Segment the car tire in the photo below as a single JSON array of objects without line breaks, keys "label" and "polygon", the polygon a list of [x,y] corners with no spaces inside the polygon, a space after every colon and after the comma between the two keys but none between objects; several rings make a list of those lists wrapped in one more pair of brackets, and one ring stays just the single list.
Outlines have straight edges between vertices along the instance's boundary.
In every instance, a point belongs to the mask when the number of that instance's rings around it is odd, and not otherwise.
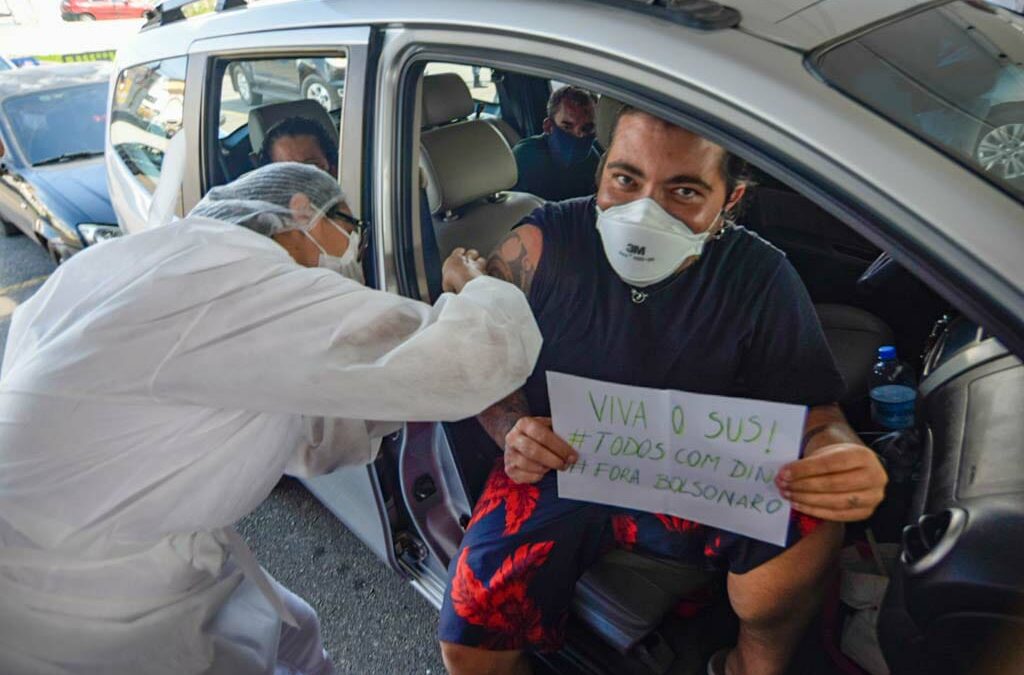
[{"label": "car tire", "polygon": [[303,79],[301,86],[301,93],[303,98],[314,100],[321,104],[328,113],[340,107],[341,99],[337,94],[323,78],[316,74],[310,74]]},{"label": "car tire", "polygon": [[92,22],[96,20],[95,16],[87,13],[83,13],[78,15],[78,21]]},{"label": "car tire", "polygon": [[979,136],[974,149],[974,160],[984,172],[1001,182],[1024,186],[1024,104],[1012,103],[994,107],[986,120],[986,130]]},{"label": "car tire", "polygon": [[236,91],[244,104],[251,107],[259,105],[263,103],[263,95],[254,91],[252,82],[248,75],[242,67],[236,66],[231,67],[231,74],[232,82]]}]

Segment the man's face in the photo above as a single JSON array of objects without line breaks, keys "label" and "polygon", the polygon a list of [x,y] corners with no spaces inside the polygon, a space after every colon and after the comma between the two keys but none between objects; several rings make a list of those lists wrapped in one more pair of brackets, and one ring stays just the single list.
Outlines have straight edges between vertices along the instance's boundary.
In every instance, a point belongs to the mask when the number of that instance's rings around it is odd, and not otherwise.
[{"label": "man's face", "polygon": [[544,130],[548,134],[556,126],[567,133],[578,138],[593,136],[595,132],[595,108],[593,104],[580,105],[573,101],[563,100],[553,118],[545,119]]},{"label": "man's face", "polygon": [[702,233],[714,225],[721,210],[732,207],[742,195],[743,187],[737,187],[727,202],[726,186],[721,167],[724,150],[719,146],[691,132],[644,113],[634,112],[620,117],[599,181],[597,203],[603,209],[648,197],[654,200],[671,215],[685,223],[694,233]]},{"label": "man's face", "polygon": [[316,137],[308,135],[300,135],[296,136],[282,136],[276,140],[270,150],[270,156],[271,162],[296,162],[315,166],[323,171],[334,174],[334,170],[324,153]]},{"label": "man's face", "polygon": [[[339,231],[338,226],[351,236],[355,228],[346,218],[335,217],[338,212],[351,216],[351,211],[346,202],[340,202],[327,214],[321,216],[308,227],[307,231],[329,255],[340,257],[346,253],[351,240]],[[303,233],[294,229],[273,235],[274,239],[286,249],[299,264],[309,267],[317,267],[321,250]],[[296,192],[289,204],[294,222],[302,224],[309,223],[317,213],[306,194]]]}]

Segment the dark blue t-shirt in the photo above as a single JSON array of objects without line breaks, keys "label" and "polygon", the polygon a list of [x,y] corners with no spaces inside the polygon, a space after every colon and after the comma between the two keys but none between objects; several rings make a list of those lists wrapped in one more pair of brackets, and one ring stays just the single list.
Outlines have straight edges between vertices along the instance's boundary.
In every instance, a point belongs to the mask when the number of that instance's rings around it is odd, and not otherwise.
[{"label": "dark blue t-shirt", "polygon": [[745,227],[728,228],[720,239],[708,241],[699,260],[678,275],[644,290],[649,294],[642,304],[632,302],[631,287],[620,279],[607,260],[596,225],[595,199],[591,197],[544,205],[525,219],[543,230],[544,249],[528,298],[544,339],[539,361],[525,388],[532,415],[550,416],[545,373],[549,370],[623,384],[710,394],[753,398],[815,406],[840,400],[845,387],[822,331],[812,303],[796,272],[783,253]]}]

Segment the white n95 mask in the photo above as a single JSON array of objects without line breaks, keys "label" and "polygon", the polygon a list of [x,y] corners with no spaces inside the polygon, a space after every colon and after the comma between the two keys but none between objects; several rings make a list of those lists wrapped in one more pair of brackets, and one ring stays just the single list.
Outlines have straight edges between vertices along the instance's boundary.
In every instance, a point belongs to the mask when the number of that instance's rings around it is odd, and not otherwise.
[{"label": "white n95 mask", "polygon": [[622,280],[632,286],[643,288],[667,279],[687,258],[701,255],[705,243],[714,229],[718,219],[703,233],[695,234],[685,223],[668,213],[653,199],[647,197],[603,210],[598,207],[597,225],[609,263]]},{"label": "white n95 mask", "polygon": [[320,251],[317,267],[331,270],[359,283],[365,285],[365,279],[360,261],[358,259],[358,254],[361,236],[358,230],[350,233],[332,219],[327,217],[328,222],[348,239],[348,246],[343,256],[335,256],[328,254],[321,244],[306,230],[301,230],[314,244]]}]

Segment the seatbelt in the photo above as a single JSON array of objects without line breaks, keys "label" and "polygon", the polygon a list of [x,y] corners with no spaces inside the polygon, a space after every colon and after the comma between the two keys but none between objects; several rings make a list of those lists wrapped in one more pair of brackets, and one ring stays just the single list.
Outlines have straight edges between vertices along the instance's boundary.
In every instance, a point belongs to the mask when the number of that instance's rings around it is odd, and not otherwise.
[{"label": "seatbelt", "polygon": [[420,214],[422,249],[424,261],[424,267],[430,299],[435,300],[442,294],[442,263],[434,229],[427,193],[425,189],[420,188]]}]

